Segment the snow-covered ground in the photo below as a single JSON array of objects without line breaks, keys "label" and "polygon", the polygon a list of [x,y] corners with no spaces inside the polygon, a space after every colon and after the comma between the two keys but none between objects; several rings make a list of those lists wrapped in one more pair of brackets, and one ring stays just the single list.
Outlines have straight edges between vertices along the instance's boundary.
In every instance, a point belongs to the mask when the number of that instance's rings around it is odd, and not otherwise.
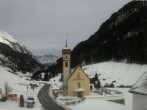
[{"label": "snow-covered ground", "polygon": [[[132,110],[132,94],[128,92],[129,90],[129,88],[110,88],[113,90],[117,90],[123,93],[123,94],[125,98],[125,105],[121,104],[119,104],[112,102],[107,101],[96,98],[97,97],[101,97],[101,96],[94,94],[88,98],[87,98],[83,101],[82,101],[79,103],[68,105],[68,109],[69,108],[73,110],[91,110],[89,109],[94,110]],[[51,79],[52,85],[58,85],[58,82],[60,78],[60,75],[56,77]],[[56,89],[57,87],[58,86],[53,86],[52,89]],[[59,83],[59,86],[61,86],[61,83]]]},{"label": "snow-covered ground", "polygon": [[[122,84],[125,85],[133,85],[146,70],[147,72],[147,65],[129,64],[124,63],[108,62],[105,62],[101,63],[85,66],[83,68],[86,74],[88,74],[89,77],[94,77],[95,73],[101,74],[99,77],[100,80],[103,86],[106,83],[110,83],[115,80],[116,80],[116,83],[113,84],[116,86],[118,86]],[[25,106],[24,108],[20,108],[19,105],[19,97],[22,93],[24,95],[25,101],[28,95],[30,95],[35,97],[35,107],[31,108],[33,110],[42,110],[41,104],[39,102],[37,98],[37,96],[38,92],[41,87],[41,86],[34,90],[33,92],[33,90],[29,88],[27,93],[27,85],[31,83],[35,83],[39,85],[37,82],[34,82],[25,80],[25,78],[20,78],[20,76],[9,73],[5,68],[1,67],[0,68],[0,88],[3,88],[5,82],[8,82],[9,84],[13,89],[12,93],[14,93],[18,94],[18,99],[14,100],[9,100],[6,102],[0,102],[0,110],[21,110],[19,109],[25,110],[30,109]],[[129,88],[128,89],[122,88],[113,88],[120,91],[124,94],[125,98],[125,105],[117,104],[113,102],[109,102],[107,101],[89,98],[85,99],[83,102],[73,105],[71,105],[67,106],[73,110],[119,110],[132,110],[132,94],[128,92]],[[50,82],[53,86],[53,88],[57,88],[56,84],[57,85],[61,86],[62,84],[59,80],[61,76],[60,74],[56,77],[51,79]],[[21,74],[20,72],[19,75]],[[107,80],[102,80],[105,79]]]},{"label": "snow-covered ground", "polygon": [[[17,98],[13,99],[9,99],[5,102],[1,102],[0,100],[0,110],[21,110],[19,109],[23,110],[31,109],[29,108],[26,107],[26,103],[25,102],[25,107],[21,108],[19,106],[19,99],[20,95],[23,95],[24,97],[24,99],[26,102],[27,96],[33,96],[35,99],[35,104],[33,108],[30,108],[33,110],[43,110],[41,105],[37,97],[37,95],[40,89],[43,85],[44,84],[40,84],[42,85],[35,89],[34,88],[34,92],[29,86],[28,93],[27,90],[27,85],[29,85],[31,83],[37,83],[35,84],[40,85],[36,82],[32,81],[28,81],[23,78],[19,77],[21,76],[15,75],[14,74],[7,72],[9,71],[5,70],[7,69],[0,66],[0,88],[2,88],[3,92],[2,90],[3,95],[5,91],[4,90],[4,86],[5,82],[8,82],[9,86],[13,89],[11,93],[12,94],[17,94]],[[21,74],[20,72],[19,74]]]},{"label": "snow-covered ground", "polygon": [[[83,66],[83,69],[87,75],[91,78],[95,76],[95,73],[100,74],[102,74],[99,76],[100,82],[103,84],[101,85],[105,85],[105,83],[112,83],[110,82],[115,81],[117,82],[113,84],[116,86],[124,85],[127,86],[127,85],[132,86],[138,80],[141,75],[147,71],[147,65],[131,64],[122,63],[112,62],[102,62],[104,63],[100,63],[91,65]],[[111,110],[132,110],[132,94],[128,92],[129,90],[129,88],[112,88],[121,92],[122,92],[125,97],[125,105],[119,104],[112,102],[105,101],[103,100],[99,100],[95,98],[89,98],[85,99],[85,101],[78,104],[73,105],[69,105],[68,107],[74,110]],[[59,80],[60,74],[58,77],[54,78],[51,80],[52,84],[57,84],[57,83]],[[104,79],[106,80],[103,80]]]}]

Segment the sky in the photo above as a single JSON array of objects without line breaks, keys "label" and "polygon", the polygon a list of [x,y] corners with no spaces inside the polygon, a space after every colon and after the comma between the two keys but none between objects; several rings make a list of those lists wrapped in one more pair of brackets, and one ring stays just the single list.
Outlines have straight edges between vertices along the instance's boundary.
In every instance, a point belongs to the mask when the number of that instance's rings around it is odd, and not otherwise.
[{"label": "sky", "polygon": [[0,30],[6,32],[16,39],[18,41],[28,48],[34,55],[41,55],[50,54],[61,55],[61,49],[65,47],[66,37],[68,41],[68,46],[72,49],[80,42],[85,40],[87,39],[98,30],[101,24],[110,17],[112,13],[116,12],[123,6],[131,0],[0,0]]}]

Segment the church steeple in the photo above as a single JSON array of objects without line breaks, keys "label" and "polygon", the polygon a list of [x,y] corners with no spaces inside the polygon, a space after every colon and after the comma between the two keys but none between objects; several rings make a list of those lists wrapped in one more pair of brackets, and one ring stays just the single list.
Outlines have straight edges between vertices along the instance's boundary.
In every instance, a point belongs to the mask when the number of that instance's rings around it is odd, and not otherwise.
[{"label": "church steeple", "polygon": [[66,43],[65,47],[68,47],[67,42],[67,37],[66,39]]},{"label": "church steeple", "polygon": [[62,74],[63,78],[63,86],[67,87],[67,79],[71,72],[71,49],[68,47],[67,42],[67,37],[66,39],[66,44],[64,48],[62,49],[63,61],[63,70]]}]

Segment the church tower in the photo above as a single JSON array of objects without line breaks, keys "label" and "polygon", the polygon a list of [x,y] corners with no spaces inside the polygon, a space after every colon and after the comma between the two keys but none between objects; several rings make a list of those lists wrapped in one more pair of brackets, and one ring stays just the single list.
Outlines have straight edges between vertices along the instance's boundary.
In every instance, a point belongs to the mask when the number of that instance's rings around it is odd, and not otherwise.
[{"label": "church tower", "polygon": [[68,83],[67,85],[67,79],[71,72],[71,50],[68,46],[67,44],[67,40],[66,39],[66,44],[64,48],[62,49],[63,61],[63,70],[62,74],[63,80],[63,86],[66,87],[67,87]]}]

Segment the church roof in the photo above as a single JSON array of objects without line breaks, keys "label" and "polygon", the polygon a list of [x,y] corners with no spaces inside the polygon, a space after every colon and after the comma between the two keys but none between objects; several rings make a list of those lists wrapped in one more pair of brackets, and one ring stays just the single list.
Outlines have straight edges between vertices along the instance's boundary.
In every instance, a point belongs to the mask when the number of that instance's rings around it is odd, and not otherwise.
[{"label": "church roof", "polygon": [[70,75],[67,77],[67,79],[68,81],[78,68],[79,67],[87,77],[89,80],[89,78],[83,70],[79,65],[77,65]]},{"label": "church roof", "polygon": [[129,91],[132,93],[136,94],[147,95],[147,72],[145,72],[139,79],[136,83]]}]

